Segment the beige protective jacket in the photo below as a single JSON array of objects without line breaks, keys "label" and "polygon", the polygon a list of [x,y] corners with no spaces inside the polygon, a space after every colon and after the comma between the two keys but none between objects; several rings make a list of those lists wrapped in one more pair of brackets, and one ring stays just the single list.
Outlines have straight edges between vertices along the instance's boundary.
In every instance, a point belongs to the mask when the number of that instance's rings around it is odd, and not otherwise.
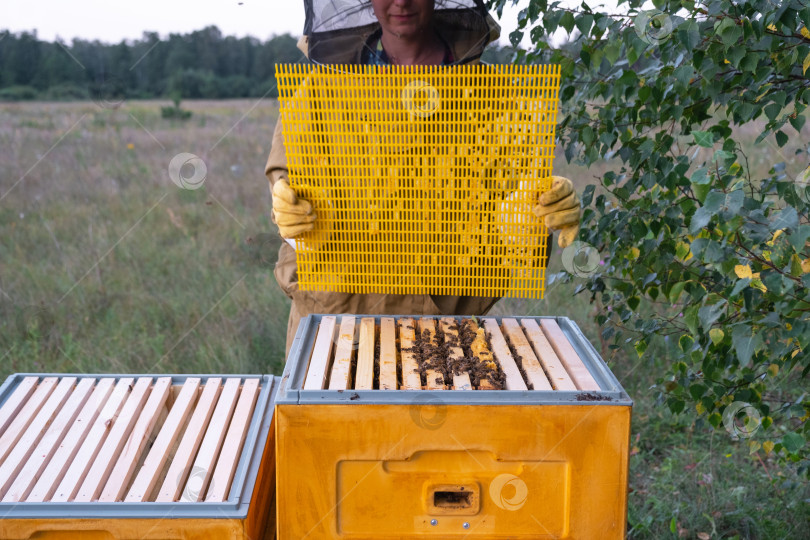
[{"label": "beige protective jacket", "polygon": [[[448,315],[482,315],[487,313],[499,298],[488,297],[424,295],[358,294],[327,292],[299,291],[295,252],[286,242],[282,242],[274,273],[281,288],[292,300],[287,331],[286,350],[289,351],[299,323],[304,316],[315,313],[334,314]],[[492,19],[488,17],[489,35],[477,36],[456,32],[452,27],[445,32],[439,31],[446,43],[450,45],[455,59],[473,58],[469,63],[477,63],[484,46],[497,37],[499,28]],[[289,175],[280,121],[275,128],[271,149],[265,171],[270,183],[271,192],[275,183]],[[334,63],[358,63],[361,56],[361,50],[354,49],[329,59]],[[365,43],[376,28],[365,28],[362,36],[352,43]],[[306,48],[305,41],[302,50]]]}]

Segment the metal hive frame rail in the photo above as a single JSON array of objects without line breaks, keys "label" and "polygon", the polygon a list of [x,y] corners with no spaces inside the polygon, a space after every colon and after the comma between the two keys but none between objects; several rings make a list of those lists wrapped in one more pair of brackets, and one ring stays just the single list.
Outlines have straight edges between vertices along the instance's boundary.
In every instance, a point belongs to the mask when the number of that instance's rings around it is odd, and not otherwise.
[{"label": "metal hive frame rail", "polygon": [[295,243],[300,289],[355,293],[450,294],[539,298],[544,292],[546,254],[544,224],[530,211],[540,193],[550,188],[560,76],[558,65],[508,66],[323,66],[277,65],[276,70],[281,104],[280,113],[292,187],[314,205],[317,225]]}]

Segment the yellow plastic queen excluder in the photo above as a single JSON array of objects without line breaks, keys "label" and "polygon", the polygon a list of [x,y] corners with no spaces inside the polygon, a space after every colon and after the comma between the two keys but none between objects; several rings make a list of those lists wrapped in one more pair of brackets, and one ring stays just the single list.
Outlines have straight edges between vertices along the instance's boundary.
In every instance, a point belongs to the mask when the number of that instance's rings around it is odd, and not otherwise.
[{"label": "yellow plastic queen excluder", "polygon": [[509,65],[439,66],[278,65],[276,69],[280,98],[280,113],[292,188],[313,204],[317,217],[315,229],[296,241],[299,287],[304,290],[362,293],[416,294],[420,293],[538,298],[543,295],[547,254],[545,225],[531,211],[540,193],[550,188],[560,76],[558,65],[513,66]]}]

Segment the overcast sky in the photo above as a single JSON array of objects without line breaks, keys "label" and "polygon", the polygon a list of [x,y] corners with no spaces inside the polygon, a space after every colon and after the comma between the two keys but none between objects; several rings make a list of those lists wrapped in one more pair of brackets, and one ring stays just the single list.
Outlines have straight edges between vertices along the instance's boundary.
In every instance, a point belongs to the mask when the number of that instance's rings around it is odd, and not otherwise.
[{"label": "overcast sky", "polygon": [[[60,38],[68,43],[75,37],[106,42],[118,42],[124,39],[136,39],[141,37],[144,31],[156,31],[164,38],[170,33],[185,33],[212,25],[217,25],[224,35],[246,36],[250,35],[264,40],[273,35],[286,33],[301,35],[304,22],[303,0],[82,0],[0,0],[0,30],[5,29],[15,32],[36,30],[39,38],[48,41]],[[502,22],[502,41],[506,43],[509,32],[514,28],[518,9],[511,8],[505,12]]]}]

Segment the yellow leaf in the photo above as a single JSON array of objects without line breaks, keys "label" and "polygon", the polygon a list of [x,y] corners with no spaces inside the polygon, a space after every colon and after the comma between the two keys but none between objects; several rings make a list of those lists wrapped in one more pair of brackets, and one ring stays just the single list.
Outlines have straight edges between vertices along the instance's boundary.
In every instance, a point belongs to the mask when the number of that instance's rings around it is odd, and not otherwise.
[{"label": "yellow leaf", "polygon": [[749,449],[749,453],[754,453],[758,451],[761,447],[761,443],[758,441],[752,440],[748,442]]},{"label": "yellow leaf", "polygon": [[767,27],[767,29],[771,31],[776,32],[777,30],[776,26],[773,24],[769,24]]},{"label": "yellow leaf", "polygon": [[774,442],[770,441],[765,441],[762,445],[763,450],[768,454],[771,453],[775,445]]},{"label": "yellow leaf", "polygon": [[704,532],[698,532],[697,534],[697,538],[700,540],[710,540],[711,536],[708,533]]},{"label": "yellow leaf", "polygon": [[[771,83],[770,85],[770,83],[765,85],[761,88],[766,89],[753,101],[758,102],[766,95],[767,95],[770,90]],[[775,56],[777,55],[772,55]]]},{"label": "yellow leaf", "polygon": [[808,39],[810,39],[810,32],[806,27],[802,27],[804,28],[801,28],[800,32],[802,36]]},{"label": "yellow leaf", "polygon": [[636,247],[632,247],[630,250],[631,257],[629,258],[632,260],[637,260],[640,254],[640,250]]},{"label": "yellow leaf", "polygon": [[810,67],[810,53],[808,53],[808,54],[805,58],[802,65],[803,69],[802,73],[806,75],[806,73]]},{"label": "yellow leaf", "polygon": [[801,263],[801,267],[804,274],[810,273],[810,259],[806,259]]},{"label": "yellow leaf", "polygon": [[770,241],[769,240],[766,245],[773,246],[777,238],[783,234],[784,230],[785,229],[780,229],[775,232],[774,233]]},{"label": "yellow leaf", "polygon": [[722,341],[724,337],[724,333],[722,329],[718,328],[712,328],[709,332],[710,340],[716,345]]},{"label": "yellow leaf", "polygon": [[788,331],[792,330],[792,325],[789,323],[785,323],[785,327]]},{"label": "yellow leaf", "polygon": [[767,250],[763,250],[762,255],[765,260],[769,262],[771,262],[771,251]]},{"label": "yellow leaf", "polygon": [[756,288],[762,291],[763,292],[767,292],[767,288],[761,280],[760,277],[760,273],[758,272],[753,274],[752,279],[751,286]]},{"label": "yellow leaf", "polygon": [[705,408],[702,403],[700,401],[696,403],[696,410],[699,415],[703,415],[706,411],[705,412]]},{"label": "yellow leaf", "polygon": [[749,279],[753,277],[752,271],[749,265],[736,265],[734,269],[735,273],[738,278],[742,279],[749,278]]}]

